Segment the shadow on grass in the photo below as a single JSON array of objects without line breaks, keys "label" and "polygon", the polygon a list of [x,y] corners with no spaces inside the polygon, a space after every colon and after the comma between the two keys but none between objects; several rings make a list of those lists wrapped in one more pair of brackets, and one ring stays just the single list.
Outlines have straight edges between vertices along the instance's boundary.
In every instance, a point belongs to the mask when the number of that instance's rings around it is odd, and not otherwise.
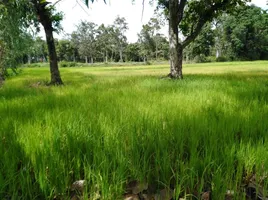
[{"label": "shadow on grass", "polygon": [[0,162],[0,199],[6,200],[15,199],[45,199],[45,195],[40,188],[35,175],[33,167],[29,158],[25,153],[23,147],[19,143],[16,137],[15,131],[16,127],[12,121],[11,121],[1,124],[0,133],[0,153],[1,157]]},{"label": "shadow on grass", "polygon": [[[181,186],[181,193],[193,193],[197,196],[201,191],[214,189],[216,198],[224,194],[227,189],[237,189],[242,185],[244,173],[252,173],[256,170],[260,170],[262,165],[268,166],[264,159],[267,154],[266,149],[268,126],[265,122],[268,112],[265,107],[267,100],[267,76],[256,76],[244,75],[240,77],[232,75],[189,75],[183,81],[167,86],[186,91],[192,86],[190,93],[196,90],[214,89],[211,91],[220,92],[237,100],[236,105],[227,109],[222,105],[222,99],[218,99],[210,104],[202,105],[200,111],[191,114],[176,112],[180,114],[159,113],[159,116],[143,113],[136,107],[139,102],[133,101],[131,105],[123,102],[116,102],[122,91],[116,91],[116,87],[108,86],[114,89],[114,99],[107,101],[96,98],[97,94],[92,91],[87,96],[91,95],[92,103],[98,107],[91,106],[88,113],[80,107],[85,96],[83,92],[76,94],[58,94],[53,92],[40,95],[36,93],[32,101],[12,105],[0,109],[1,126],[0,131],[2,139],[1,152],[4,156],[0,163],[2,173],[0,178],[1,184],[0,197],[14,198],[22,196],[26,199],[46,199],[58,184],[67,184],[60,187],[62,193],[73,181],[80,179],[87,179],[91,183],[99,185],[103,194],[110,192],[122,192],[116,184],[121,184],[129,180],[144,178],[157,187],[171,186],[175,188]],[[26,155],[24,148],[17,140],[16,135],[17,126],[43,118],[45,113],[50,113],[49,117],[61,114],[65,120],[53,121],[60,118],[51,118],[51,124],[46,124],[51,127],[53,135],[51,139],[40,141],[46,143],[46,148],[39,150],[38,154]],[[30,161],[30,156],[40,159],[41,167],[47,166],[53,176],[48,179],[47,190],[41,189],[43,175],[36,173],[35,165]],[[8,99],[33,96],[30,88],[24,96],[23,92]],[[127,78],[113,84],[119,87],[121,83],[127,84]],[[75,114],[68,117],[66,111],[72,109]],[[100,92],[106,95],[106,87],[99,87]],[[167,90],[165,95],[173,94],[175,90]],[[134,84],[138,83],[143,78],[136,78]],[[147,93],[144,101],[151,95]],[[152,108],[162,111],[159,107]],[[36,134],[32,132],[28,134]]]}]

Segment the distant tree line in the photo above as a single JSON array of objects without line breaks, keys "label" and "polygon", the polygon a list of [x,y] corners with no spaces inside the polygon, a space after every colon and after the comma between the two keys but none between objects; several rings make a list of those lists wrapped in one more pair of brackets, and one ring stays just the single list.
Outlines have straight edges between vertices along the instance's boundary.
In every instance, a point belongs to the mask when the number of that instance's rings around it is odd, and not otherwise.
[{"label": "distant tree line", "polygon": [[[58,61],[66,61],[90,63],[99,62],[126,62],[130,61],[135,62],[143,62],[154,59],[159,60],[167,60],[169,53],[169,46],[167,38],[158,32],[161,28],[159,20],[156,17],[151,19],[148,24],[144,25],[141,31],[138,35],[138,41],[134,43],[128,43],[127,38],[125,34],[128,29],[128,24],[125,18],[117,16],[112,25],[105,26],[104,24],[98,25],[92,22],[86,21],[81,21],[77,26],[76,30],[65,38],[59,40],[55,39],[55,44],[58,57]],[[34,62],[47,61],[47,56],[48,54],[45,41],[38,37],[32,40],[33,44],[29,53],[28,58],[32,58],[29,62]]]},{"label": "distant tree line", "polygon": [[[65,39],[55,40],[56,49],[59,61],[86,62],[84,63],[103,62],[144,62],[152,60],[169,60],[169,44],[167,38],[159,32],[164,23],[156,17],[152,18],[147,24],[143,25],[142,29],[138,35],[138,40],[134,43],[128,43],[125,33],[128,29],[128,25],[125,18],[117,17],[112,25],[105,26],[104,24],[98,25],[92,22],[83,21],[78,24],[76,30]],[[184,61],[193,62],[204,62],[244,60],[268,60],[268,16],[267,11],[253,5],[250,6],[242,7],[231,14],[225,14],[215,20],[211,23],[207,23],[197,38],[189,45],[185,48]],[[48,52],[45,41],[38,37],[32,41],[30,54],[31,62],[47,61]]]},{"label": "distant tree line", "polygon": [[268,60],[268,15],[267,11],[253,5],[249,6],[245,6],[238,8],[234,13],[227,15],[226,13],[216,20],[206,25],[196,40],[187,47],[185,51],[185,60],[192,60],[198,62],[221,61],[233,61],[238,60],[242,61],[251,60]]},{"label": "distant tree line", "polygon": [[[138,36],[137,43],[128,43],[126,36],[128,25],[125,18],[117,17],[112,25],[97,25],[93,22],[83,21],[77,25],[77,29],[66,38],[59,40],[54,40],[52,33],[59,30],[62,14],[57,12],[52,4],[44,0],[34,0],[28,1],[24,0],[18,1],[12,0],[8,1],[0,0],[0,23],[1,27],[0,34],[0,78],[5,77],[6,69],[15,67],[20,63],[42,62],[46,61],[50,62],[51,84],[57,85],[62,83],[58,67],[58,61],[68,61],[92,63],[97,62],[117,62],[140,61],[144,62],[152,60],[170,60],[170,78],[182,78],[182,60],[200,62],[238,60],[254,60],[267,59],[267,46],[268,40],[267,35],[267,11],[255,6],[248,6],[244,4],[250,0],[237,0],[215,1],[212,5],[209,1],[165,0],[158,0],[158,9],[169,21],[169,40],[158,32],[163,24],[157,17],[151,19],[148,24],[144,25]],[[31,28],[38,30],[41,23],[46,33],[46,43],[42,38],[33,37],[28,33]]]}]

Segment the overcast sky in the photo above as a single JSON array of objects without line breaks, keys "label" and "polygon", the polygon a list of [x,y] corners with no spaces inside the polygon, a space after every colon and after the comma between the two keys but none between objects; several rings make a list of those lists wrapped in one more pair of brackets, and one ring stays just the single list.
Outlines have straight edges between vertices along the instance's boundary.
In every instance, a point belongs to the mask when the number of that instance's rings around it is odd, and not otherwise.
[{"label": "overcast sky", "polygon": [[[76,25],[82,20],[87,20],[95,23],[99,25],[103,23],[106,25],[112,24],[116,16],[125,17],[129,25],[129,29],[127,33],[127,37],[129,42],[136,42],[137,38],[137,33],[141,31],[142,25],[147,23],[154,13],[155,6],[150,6],[148,3],[149,0],[145,0],[144,10],[144,14],[142,15],[142,0],[135,0],[135,3],[133,5],[132,0],[107,0],[107,5],[101,0],[95,1],[94,4],[90,4],[89,8],[83,5],[82,0],[62,0],[57,4],[57,10],[64,12],[64,20],[62,21],[62,25],[65,33],[71,33],[76,29]],[[263,8],[268,9],[266,5],[266,0],[252,0],[252,4],[253,3],[258,6]],[[162,29],[162,33],[167,35],[167,28]],[[56,35],[57,38],[62,38],[63,34],[59,35],[61,36]],[[56,2],[56,0],[51,0],[51,2]]]}]

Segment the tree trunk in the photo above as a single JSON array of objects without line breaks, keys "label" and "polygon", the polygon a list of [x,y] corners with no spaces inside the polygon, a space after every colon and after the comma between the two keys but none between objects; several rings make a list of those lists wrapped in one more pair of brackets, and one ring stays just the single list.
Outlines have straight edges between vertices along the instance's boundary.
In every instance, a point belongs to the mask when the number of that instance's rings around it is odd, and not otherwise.
[{"label": "tree trunk", "polygon": [[48,48],[49,55],[50,69],[51,76],[51,80],[50,84],[53,85],[59,85],[63,84],[60,74],[59,70],[58,65],[56,50],[53,35],[53,28],[52,24],[53,22],[51,16],[52,15],[49,10],[46,7],[48,3],[45,1],[31,0],[35,7],[36,11],[37,18],[44,28],[46,35],[46,40]]},{"label": "tree trunk", "polygon": [[123,62],[123,55],[122,48],[120,48],[120,62]]},{"label": "tree trunk", "polygon": [[74,51],[73,56],[73,62],[76,62],[75,53]]},{"label": "tree trunk", "polygon": [[0,68],[0,88],[2,86],[5,80],[4,74],[6,73],[4,73],[5,69],[4,68]]},{"label": "tree trunk", "polygon": [[105,62],[108,63],[108,53],[106,49],[106,51]]},{"label": "tree trunk", "polygon": [[50,66],[51,80],[50,84],[53,85],[62,85],[63,83],[61,79],[60,73],[59,71],[57,57],[55,45],[53,35],[53,30],[52,26],[50,27],[48,27],[44,26],[45,31],[46,35],[47,47],[48,45],[49,58]]},{"label": "tree trunk", "polygon": [[28,55],[28,64],[31,64],[31,55]]},{"label": "tree trunk", "polygon": [[156,58],[156,62],[158,59],[158,42],[156,42],[156,50],[155,54]]},{"label": "tree trunk", "polygon": [[169,3],[169,29],[170,57],[170,72],[169,77],[176,79],[181,79],[183,78],[182,71],[183,49],[181,44],[179,44],[178,31],[178,15],[177,17],[178,9],[178,0],[170,0]]},{"label": "tree trunk", "polygon": [[85,63],[88,63],[88,58],[89,57],[85,56]]}]

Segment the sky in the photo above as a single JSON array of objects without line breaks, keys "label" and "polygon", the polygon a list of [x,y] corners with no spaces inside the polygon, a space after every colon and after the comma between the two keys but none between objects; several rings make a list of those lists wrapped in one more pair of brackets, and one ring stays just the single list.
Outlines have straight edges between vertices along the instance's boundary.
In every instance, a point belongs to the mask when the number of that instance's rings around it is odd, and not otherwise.
[{"label": "sky", "polygon": [[[129,28],[126,34],[129,42],[137,42],[137,34],[141,31],[142,25],[147,23],[154,13],[155,5],[151,6],[148,2],[150,0],[145,0],[144,11],[142,15],[143,6],[142,4],[143,0],[135,0],[135,3],[132,3],[132,0],[106,0],[108,4],[104,4],[103,0],[94,1],[94,3],[89,5],[89,9],[84,5],[81,0],[62,0],[56,4],[57,10],[64,12],[64,18],[61,24],[64,30],[60,35],[55,35],[56,38],[63,38],[65,34],[72,33],[76,29],[76,25],[82,20],[85,20],[93,22],[99,25],[103,23],[103,24],[107,25],[112,24],[116,17],[116,16],[125,17],[127,21]],[[266,0],[251,0],[254,4],[265,9],[268,9],[268,7],[266,4]],[[160,32],[167,35],[168,30],[166,26]],[[52,3],[54,3],[58,0],[51,0]],[[44,36],[43,31],[40,36]]]}]

